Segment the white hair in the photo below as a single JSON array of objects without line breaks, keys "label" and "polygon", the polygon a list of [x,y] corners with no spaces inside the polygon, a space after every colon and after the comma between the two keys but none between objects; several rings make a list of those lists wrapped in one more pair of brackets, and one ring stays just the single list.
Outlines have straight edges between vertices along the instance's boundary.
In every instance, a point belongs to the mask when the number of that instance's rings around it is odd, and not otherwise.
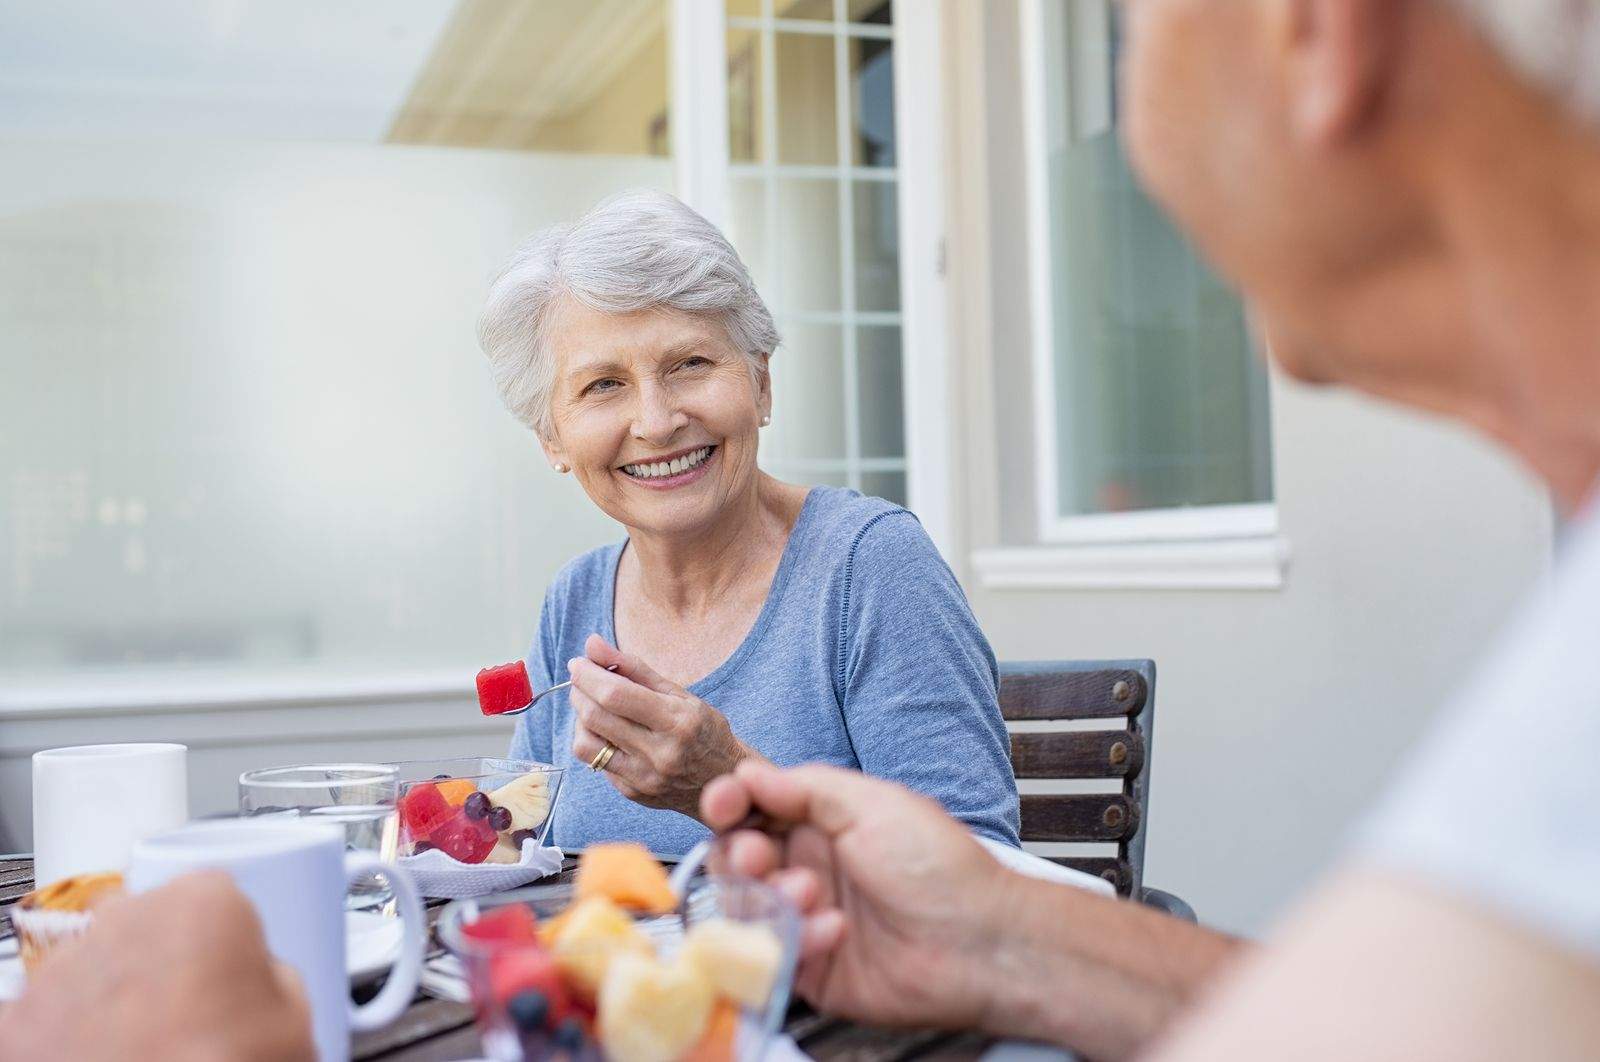
[{"label": "white hair", "polygon": [[773,353],[781,341],[772,317],[736,250],[714,225],[670,194],[652,190],[635,190],[608,197],[576,222],[543,229],[517,250],[491,287],[479,321],[478,336],[500,395],[512,413],[542,436],[550,435],[550,402],[556,371],[547,333],[554,306],[569,297],[598,312],[619,314],[665,307],[716,318],[757,375],[764,367],[763,356]]},{"label": "white hair", "polygon": [[1600,0],[1448,0],[1449,4],[1465,13],[1503,54],[1523,72],[1563,98],[1565,102],[1589,119],[1600,120]]}]

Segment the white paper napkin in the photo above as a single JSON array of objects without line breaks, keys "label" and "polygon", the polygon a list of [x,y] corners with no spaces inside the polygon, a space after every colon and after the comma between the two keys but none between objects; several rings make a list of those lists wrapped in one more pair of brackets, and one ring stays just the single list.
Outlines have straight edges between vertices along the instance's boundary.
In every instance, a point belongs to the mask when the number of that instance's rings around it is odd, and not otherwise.
[{"label": "white paper napkin", "polygon": [[464,864],[438,849],[431,849],[421,854],[402,858],[397,863],[409,873],[423,896],[454,899],[478,897],[515,888],[561,871],[564,855],[560,848],[552,846],[540,848],[532,839],[523,843],[520,862],[513,864],[488,863]]}]

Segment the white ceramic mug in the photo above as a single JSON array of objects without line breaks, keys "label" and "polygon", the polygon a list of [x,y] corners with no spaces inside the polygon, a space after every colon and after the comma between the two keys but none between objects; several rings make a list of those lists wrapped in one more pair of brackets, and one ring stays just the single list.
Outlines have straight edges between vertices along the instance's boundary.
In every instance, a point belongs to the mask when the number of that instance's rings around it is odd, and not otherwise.
[{"label": "white ceramic mug", "polygon": [[36,881],[43,885],[77,873],[126,870],[133,845],[147,837],[177,828],[188,820],[186,746],[162,743],[94,745],[43,750],[33,756],[33,829]]},{"label": "white ceramic mug", "polygon": [[[314,1040],[323,1062],[349,1059],[350,1034],[380,1028],[403,1014],[415,995],[425,952],[427,925],[418,893],[406,872],[365,853],[345,854],[343,832],[331,826],[309,822],[245,818],[201,821],[136,844],[129,874],[130,891],[145,892],[194,869],[213,868],[226,871],[254,905],[261,919],[270,952],[298,972],[311,1002]],[[370,1002],[356,1007],[350,1000],[346,956],[345,896],[351,879],[378,872],[389,878],[402,919],[403,937],[400,953],[386,984]]]}]

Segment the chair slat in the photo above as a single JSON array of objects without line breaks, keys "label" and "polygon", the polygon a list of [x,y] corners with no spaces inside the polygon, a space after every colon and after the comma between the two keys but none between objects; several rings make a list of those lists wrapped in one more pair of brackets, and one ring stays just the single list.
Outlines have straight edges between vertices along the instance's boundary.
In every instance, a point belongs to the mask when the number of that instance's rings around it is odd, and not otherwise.
[{"label": "chair slat", "polygon": [[1120,895],[1127,896],[1132,887],[1132,869],[1126,860],[1107,857],[1046,857],[1052,862],[1102,879],[1112,883]]},{"label": "chair slat", "polygon": [[1020,779],[1065,778],[1114,778],[1137,777],[1144,764],[1144,744],[1141,734],[1128,730],[1011,734],[1011,754],[1015,776]]},{"label": "chair slat", "polygon": [[1079,672],[1044,672],[1002,675],[999,698],[1003,716],[1009,720],[1053,720],[1110,718],[1135,715],[1143,708],[1147,695],[1146,682],[1138,672],[1130,670],[1099,670]]},{"label": "chair slat", "polygon": [[1021,838],[1025,841],[1048,842],[1104,842],[1119,841],[1133,834],[1140,820],[1137,805],[1121,794],[1074,794],[1070,795],[1025,795],[1021,797]]}]

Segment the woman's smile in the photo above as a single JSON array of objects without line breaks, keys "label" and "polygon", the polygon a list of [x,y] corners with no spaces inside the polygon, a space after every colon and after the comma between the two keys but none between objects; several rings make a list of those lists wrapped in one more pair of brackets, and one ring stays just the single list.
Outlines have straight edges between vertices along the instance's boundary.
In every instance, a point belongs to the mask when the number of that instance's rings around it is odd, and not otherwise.
[{"label": "woman's smile", "polygon": [[719,450],[718,445],[712,444],[676,452],[647,460],[621,465],[617,469],[624,477],[640,486],[654,490],[673,489],[697,481],[705,476]]}]

